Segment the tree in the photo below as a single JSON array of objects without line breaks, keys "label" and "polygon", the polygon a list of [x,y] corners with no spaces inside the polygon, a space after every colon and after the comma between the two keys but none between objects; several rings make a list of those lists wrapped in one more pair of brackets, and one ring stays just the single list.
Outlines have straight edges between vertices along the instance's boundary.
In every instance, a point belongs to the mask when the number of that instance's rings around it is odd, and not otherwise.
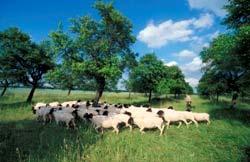
[{"label": "tree", "polygon": [[[97,87],[95,99],[95,104],[97,104],[99,100],[102,95],[105,88],[109,83],[113,82],[117,82],[121,75],[125,67],[128,65],[127,58],[135,58],[133,54],[130,49],[131,44],[135,42],[135,38],[132,34],[132,26],[129,20],[120,13],[114,8],[112,3],[105,4],[99,0],[94,6],[95,9],[97,9],[100,16],[100,20],[98,21],[93,20],[92,18],[88,16],[72,19],[72,24],[71,31],[74,36],[73,38],[76,45],[77,55],[71,58],[75,59],[74,66],[86,76],[90,80],[95,80]],[[59,49],[64,50],[66,48],[61,48],[59,44]],[[58,37],[62,37],[59,32]]]},{"label": "tree", "polygon": [[[10,69],[14,69],[17,71],[12,74],[16,75],[18,80],[24,84],[27,84],[33,86],[27,99],[27,102],[31,102],[35,90],[39,85],[41,81],[43,76],[46,72],[54,67],[53,63],[43,47],[43,45],[38,45],[31,42],[30,37],[26,34],[22,32],[17,28],[10,28],[1,33],[1,46],[4,50],[5,55],[2,59],[9,65]],[[22,76],[19,74],[24,74]]]},{"label": "tree", "polygon": [[144,92],[149,93],[148,103],[149,102],[151,102],[152,94],[154,92],[156,92],[157,86],[162,80],[166,75],[166,73],[164,65],[162,61],[158,60],[154,53],[150,53],[145,55],[139,60],[138,66],[136,67],[132,70],[130,78],[131,78],[133,86],[133,89],[140,92]]},{"label": "tree", "polygon": [[47,75],[46,74],[46,78],[49,82],[51,84],[56,87],[69,90],[67,94],[70,95],[71,91],[72,90],[76,87],[80,85],[80,79],[81,77],[74,71],[74,67],[73,67],[72,63],[68,62],[63,62],[62,64],[58,65],[57,66],[54,70],[49,71]]},{"label": "tree", "polygon": [[216,96],[216,100],[218,103],[219,97],[219,96],[226,92],[227,89],[229,89],[225,86],[227,86],[226,81],[224,77],[220,72],[216,73],[216,71],[212,71],[212,70],[210,71],[206,71],[203,75],[199,82],[198,87],[198,93],[201,95],[209,96],[210,98],[214,98],[214,96]]},{"label": "tree", "polygon": [[[221,87],[227,87],[226,91],[229,92],[240,92],[240,86],[239,82],[243,77],[246,73],[246,71],[242,66],[240,62],[238,57],[235,57],[235,50],[236,42],[235,35],[229,34],[222,34],[215,39],[211,42],[209,47],[204,49],[201,53],[202,62],[206,64],[206,65],[204,69],[205,73],[209,73],[210,77],[206,77],[213,80],[214,84],[218,81],[218,77],[216,75],[218,74],[225,79],[221,84],[226,84]],[[215,76],[210,76],[213,75]]]},{"label": "tree", "polygon": [[230,28],[231,28],[235,29],[245,25],[249,25],[250,23],[250,5],[249,0],[228,0],[228,4],[223,7],[227,10],[227,14],[223,22],[225,24]]}]

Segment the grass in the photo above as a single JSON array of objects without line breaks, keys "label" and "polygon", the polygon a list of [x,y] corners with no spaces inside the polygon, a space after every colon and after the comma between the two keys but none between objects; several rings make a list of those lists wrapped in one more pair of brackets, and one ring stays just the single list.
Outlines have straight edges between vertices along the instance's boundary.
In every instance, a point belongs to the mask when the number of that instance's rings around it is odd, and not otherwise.
[{"label": "grass", "polygon": [[[92,127],[85,123],[78,123],[79,128],[76,130],[68,130],[61,126],[58,126],[54,123],[46,125],[36,122],[34,116],[31,111],[31,105],[24,103],[30,89],[12,89],[7,92],[6,96],[0,98],[0,161],[5,162],[26,161],[57,162],[76,161],[105,162],[150,161],[148,162],[175,161],[201,162],[220,161],[231,162],[238,161],[250,161],[250,104],[241,102],[238,106],[238,110],[229,110],[229,101],[226,97],[218,103],[211,102],[208,100],[202,99],[197,96],[192,96],[195,107],[194,111],[199,112],[208,112],[211,116],[211,125],[200,124],[198,129],[193,125],[188,129],[184,126],[179,129],[174,126],[165,131],[164,136],[159,137],[159,130],[148,130],[142,136],[137,127],[131,132],[127,129],[122,129],[120,134],[116,135],[110,131],[105,131],[103,136],[95,132]],[[94,92],[73,91],[71,95],[67,97],[67,91],[57,90],[39,90],[35,91],[34,102],[40,102],[63,101],[77,99],[87,100],[93,98]],[[112,103],[128,103],[141,104],[146,102],[148,99],[141,94],[133,94],[130,100],[127,93],[104,93],[102,100]],[[152,101],[154,107],[165,107],[171,105],[180,110],[184,109],[184,101],[175,99],[171,96],[166,99]]]}]

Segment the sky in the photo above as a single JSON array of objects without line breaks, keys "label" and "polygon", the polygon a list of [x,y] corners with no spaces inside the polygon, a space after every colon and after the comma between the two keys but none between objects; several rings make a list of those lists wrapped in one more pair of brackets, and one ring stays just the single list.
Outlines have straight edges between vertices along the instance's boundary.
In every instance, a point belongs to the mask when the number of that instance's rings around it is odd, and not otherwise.
[{"label": "sky", "polygon": [[[148,53],[153,52],[168,66],[176,65],[180,67],[185,76],[185,80],[190,83],[191,87],[196,87],[202,74],[201,71],[202,63],[199,54],[203,47],[207,47],[210,41],[221,33],[225,32],[226,28],[221,23],[227,12],[221,8],[226,4],[226,0],[114,0],[114,6],[133,23],[133,34],[137,39],[132,48],[140,57]],[[93,18],[98,19],[97,11],[92,7],[95,0],[26,0],[0,0],[0,29],[1,31],[10,27],[18,27],[23,31],[29,34],[34,42],[39,42],[47,38],[49,33],[57,29],[59,22],[61,22],[67,31],[70,26],[70,19],[81,16],[86,15],[92,16]]]}]

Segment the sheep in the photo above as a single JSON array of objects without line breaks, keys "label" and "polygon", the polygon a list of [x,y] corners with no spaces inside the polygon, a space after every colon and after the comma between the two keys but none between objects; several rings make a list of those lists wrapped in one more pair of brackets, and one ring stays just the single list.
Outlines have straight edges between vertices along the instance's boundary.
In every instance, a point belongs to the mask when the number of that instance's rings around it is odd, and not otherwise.
[{"label": "sheep", "polygon": [[76,101],[69,101],[61,103],[62,106],[65,107],[72,107],[73,104],[77,104],[82,101],[78,100]]},{"label": "sheep", "polygon": [[136,124],[140,129],[140,131],[142,134],[145,133],[144,130],[146,128],[150,129],[154,128],[158,128],[160,131],[160,136],[162,135],[165,127],[165,123],[164,125],[165,120],[163,116],[162,118],[160,117],[151,116],[147,117],[137,117],[133,118],[135,126]]},{"label": "sheep", "polygon": [[208,113],[193,113],[195,120],[199,122],[202,121],[207,121],[207,125],[211,124],[210,123],[210,121],[209,117],[210,117]]},{"label": "sheep", "polygon": [[45,124],[48,118],[49,118],[49,121],[51,121],[51,117],[50,119],[49,116],[48,115],[51,109],[50,107],[42,106],[40,106],[36,112],[37,118],[38,121],[41,117],[44,123]]},{"label": "sheep", "polygon": [[182,115],[183,115],[183,116],[186,120],[190,120],[195,123],[196,127],[198,127],[198,124],[194,117],[194,114],[192,112],[182,111],[175,111],[178,113]]},{"label": "sheep", "polygon": [[36,114],[36,112],[39,108],[40,107],[44,107],[48,105],[45,103],[39,102],[38,104],[37,102],[35,106],[32,106],[33,115],[34,114]]},{"label": "sheep", "polygon": [[163,116],[165,118],[167,127],[168,128],[170,127],[170,123],[177,122],[179,122],[179,124],[177,128],[181,128],[180,127],[182,124],[183,121],[186,125],[188,129],[188,125],[191,123],[188,123],[184,115],[184,114],[178,112],[173,110],[169,111],[170,110],[161,110],[156,113],[160,116]]},{"label": "sheep", "polygon": [[121,121],[125,123],[125,126],[130,128],[130,131],[132,131],[133,118],[129,115],[127,114],[114,114],[116,115],[112,115],[111,117],[116,118]]},{"label": "sheep", "polygon": [[55,111],[55,110],[53,107],[49,113],[51,115],[52,115],[58,125],[60,121],[61,122],[67,123],[66,124],[68,130],[70,124],[72,124],[73,128],[75,128],[76,124],[75,126],[74,116],[72,114],[62,111]]},{"label": "sheep", "polygon": [[123,122],[117,118],[109,117],[101,115],[93,116],[91,113],[88,118],[89,118],[94,125],[97,132],[99,127],[100,129],[101,127],[102,132],[101,132],[103,135],[103,129],[106,128],[111,128],[115,129],[113,130],[117,135],[119,132],[118,125]]},{"label": "sheep", "polygon": [[52,102],[48,104],[49,106],[53,107],[57,107],[61,105],[59,102]]},{"label": "sheep", "polygon": [[85,115],[87,114],[91,114],[95,116],[98,115],[98,112],[94,110],[84,109],[81,108],[77,110],[77,113],[78,117],[79,117],[84,120],[85,120]]}]

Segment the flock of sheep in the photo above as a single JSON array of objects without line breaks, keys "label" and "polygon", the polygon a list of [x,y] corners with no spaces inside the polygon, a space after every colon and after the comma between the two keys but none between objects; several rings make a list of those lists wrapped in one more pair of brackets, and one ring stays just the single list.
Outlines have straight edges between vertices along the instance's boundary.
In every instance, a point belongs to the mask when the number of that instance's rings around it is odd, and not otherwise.
[{"label": "flock of sheep", "polygon": [[132,105],[120,104],[108,104],[104,102],[96,107],[94,107],[92,102],[86,101],[83,102],[79,100],[77,101],[70,101],[62,103],[57,102],[53,102],[48,104],[44,103],[38,103],[34,106],[32,106],[33,113],[37,115],[37,120],[42,121],[45,123],[51,122],[55,120],[57,124],[62,123],[66,124],[67,128],[71,127],[75,128],[76,126],[75,120],[79,120],[90,121],[98,132],[100,127],[102,134],[104,128],[113,128],[113,132],[119,133],[119,128],[123,125],[130,128],[130,132],[135,125],[139,128],[141,133],[144,133],[144,129],[148,129],[157,128],[160,130],[160,135],[162,135],[164,131],[165,126],[169,127],[171,123],[179,123],[178,129],[181,125],[183,121],[187,127],[193,122],[198,128],[198,122],[206,121],[208,125],[210,123],[209,114],[205,113],[198,113],[183,111],[178,111],[174,110],[172,106],[165,108],[137,107]]}]

